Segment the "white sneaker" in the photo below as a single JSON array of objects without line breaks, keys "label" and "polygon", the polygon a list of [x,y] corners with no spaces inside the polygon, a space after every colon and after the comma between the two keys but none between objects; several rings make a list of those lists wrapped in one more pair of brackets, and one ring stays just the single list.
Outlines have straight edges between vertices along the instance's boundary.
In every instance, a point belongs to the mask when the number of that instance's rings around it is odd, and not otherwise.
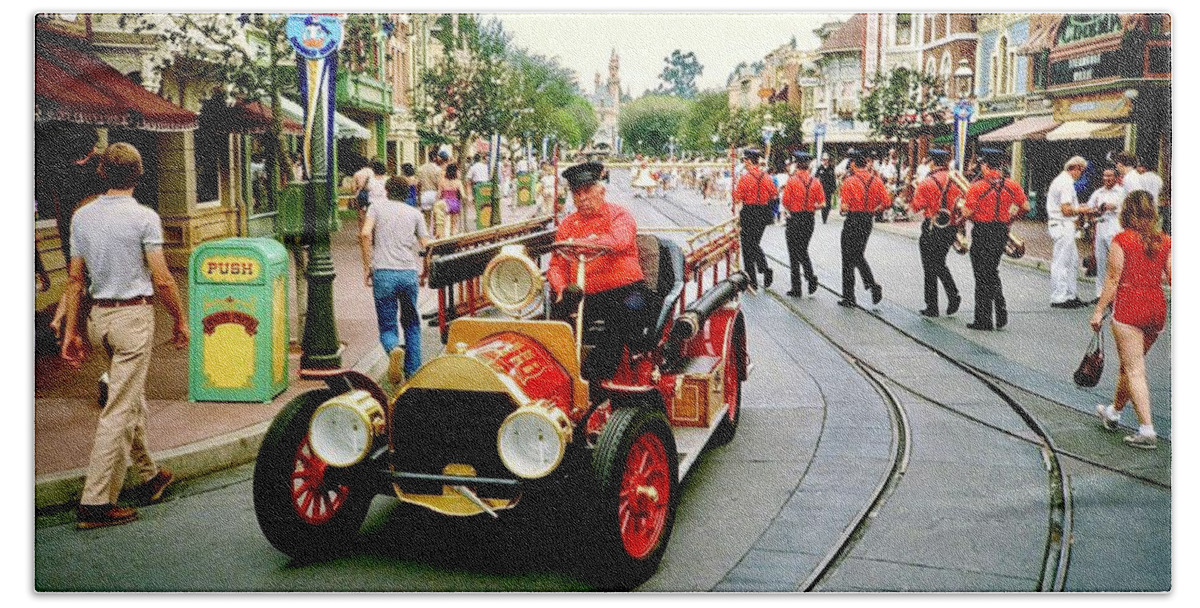
[{"label": "white sneaker", "polygon": [[1119,428],[1119,418],[1109,418],[1107,414],[1107,404],[1098,404],[1096,408],[1097,415],[1099,417],[1103,427],[1110,432],[1116,432]]},{"label": "white sneaker", "polygon": [[388,378],[391,383],[397,387],[403,383],[405,379],[404,367],[405,353],[405,348],[397,345],[389,354]]},{"label": "white sneaker", "polygon": [[1157,445],[1155,435],[1146,435],[1139,433],[1135,433],[1124,438],[1124,443],[1132,447],[1148,450],[1155,450]]}]

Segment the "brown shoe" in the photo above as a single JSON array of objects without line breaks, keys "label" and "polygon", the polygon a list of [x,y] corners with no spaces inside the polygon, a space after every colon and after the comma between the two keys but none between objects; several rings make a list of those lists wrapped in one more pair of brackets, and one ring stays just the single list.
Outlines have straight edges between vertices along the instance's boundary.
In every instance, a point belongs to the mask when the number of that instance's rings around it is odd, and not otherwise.
[{"label": "brown shoe", "polygon": [[92,505],[86,505],[80,504],[77,511],[77,529],[81,530],[126,524],[138,519],[138,512],[132,508],[119,506],[114,504]]},{"label": "brown shoe", "polygon": [[161,500],[167,487],[173,483],[174,479],[173,473],[167,468],[160,466],[158,474],[143,484],[144,492],[148,502],[153,503],[157,502]]},{"label": "brown shoe", "polygon": [[398,387],[404,383],[405,379],[405,370],[404,365],[406,353],[405,348],[401,346],[396,346],[389,354],[389,365],[387,373],[388,380],[395,386]]}]

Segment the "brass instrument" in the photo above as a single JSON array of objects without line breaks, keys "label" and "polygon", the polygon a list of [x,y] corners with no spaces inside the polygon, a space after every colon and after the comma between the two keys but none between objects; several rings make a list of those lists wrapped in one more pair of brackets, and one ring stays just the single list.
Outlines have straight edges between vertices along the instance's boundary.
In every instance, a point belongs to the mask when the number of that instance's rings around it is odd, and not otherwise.
[{"label": "brass instrument", "polygon": [[949,210],[939,210],[938,216],[934,220],[934,225],[941,227],[957,224],[958,228],[952,248],[959,254],[963,255],[967,254],[970,248],[970,240],[966,233],[965,224],[966,201],[965,196],[971,185],[960,171],[947,171],[948,178],[960,189],[962,194],[957,198],[953,206],[956,214],[951,214]]},{"label": "brass instrument", "polygon": [[1025,245],[1023,241],[1010,232],[1005,247],[1004,254],[1011,258],[1016,259],[1022,258],[1026,251]]},{"label": "brass instrument", "polygon": [[959,225],[952,247],[958,254],[963,255],[968,254],[970,247],[970,240],[966,233],[965,225]]}]

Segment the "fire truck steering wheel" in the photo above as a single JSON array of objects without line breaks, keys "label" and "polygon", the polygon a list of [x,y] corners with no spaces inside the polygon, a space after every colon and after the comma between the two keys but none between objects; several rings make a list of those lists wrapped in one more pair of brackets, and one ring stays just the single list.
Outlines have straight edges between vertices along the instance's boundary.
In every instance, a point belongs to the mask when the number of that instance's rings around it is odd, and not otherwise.
[{"label": "fire truck steering wheel", "polygon": [[614,252],[613,248],[609,246],[582,240],[569,239],[564,241],[556,241],[549,247],[554,251],[563,255],[572,261],[586,263],[594,260],[599,257]]}]

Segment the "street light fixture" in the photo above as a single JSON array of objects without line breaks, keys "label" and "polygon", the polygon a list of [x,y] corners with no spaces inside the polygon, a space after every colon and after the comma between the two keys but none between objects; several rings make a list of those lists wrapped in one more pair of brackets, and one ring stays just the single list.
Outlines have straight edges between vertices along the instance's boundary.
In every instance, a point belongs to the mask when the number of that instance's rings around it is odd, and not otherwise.
[{"label": "street light fixture", "polygon": [[963,58],[958,62],[958,68],[954,71],[953,76],[959,97],[953,111],[955,124],[955,159],[956,167],[960,172],[965,168],[965,153],[969,124],[973,114],[973,108],[969,98],[972,91],[972,83],[974,74],[967,59]]}]

